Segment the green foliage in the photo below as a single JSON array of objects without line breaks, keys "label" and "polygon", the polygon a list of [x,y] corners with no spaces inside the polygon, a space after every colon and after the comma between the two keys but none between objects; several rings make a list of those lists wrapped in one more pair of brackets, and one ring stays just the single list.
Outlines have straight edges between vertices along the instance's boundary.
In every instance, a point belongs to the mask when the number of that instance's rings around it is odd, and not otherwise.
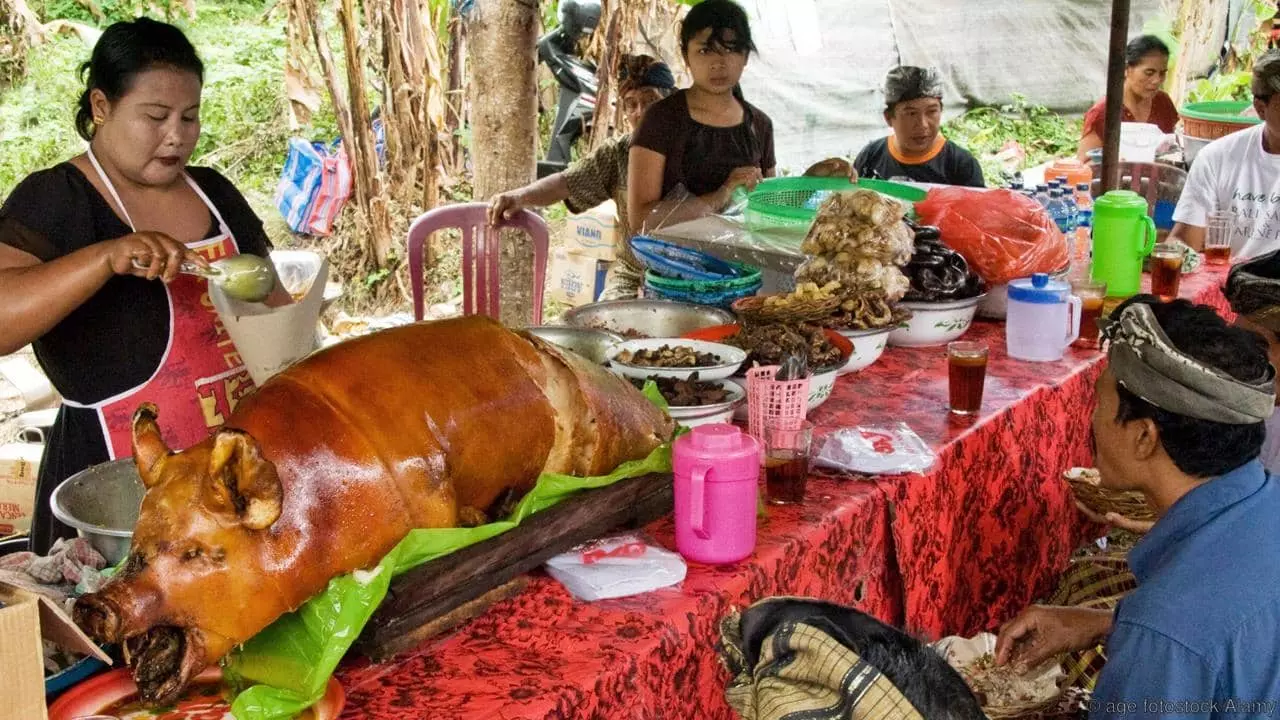
[{"label": "green foliage", "polygon": [[1018,169],[1037,165],[1054,158],[1074,155],[1078,147],[1082,125],[1082,121],[1063,117],[1042,106],[1029,103],[1023,95],[1014,94],[1011,103],[999,106],[976,107],[943,125],[942,131],[946,137],[971,151],[978,159],[989,184],[998,184],[1003,174],[1009,169],[996,156],[1009,140],[1016,141],[1026,154],[1026,159]]},{"label": "green foliage", "polygon": [[[182,17],[173,19],[188,35],[205,62],[206,74],[201,110],[202,134],[191,163],[212,166],[229,177],[244,193],[260,216],[269,220],[277,215],[271,201],[291,133],[287,127],[283,77],[285,50],[284,33],[279,20],[259,22],[266,7],[264,0],[201,0],[195,21]],[[76,67],[87,59],[91,50],[75,37],[59,37],[33,49],[28,59],[28,72],[25,80],[0,96],[0,199],[28,174],[81,153],[84,144],[74,131],[73,118],[81,86]],[[45,20],[65,19],[94,24],[86,9],[75,0],[46,0],[39,10]],[[302,134],[322,140],[337,137],[336,121],[327,102]],[[99,3],[111,23],[117,8],[127,8],[129,0]]]},{"label": "green foliage", "polygon": [[1254,29],[1245,42],[1233,46],[1235,57],[1235,71],[1222,68],[1212,76],[1198,81],[1190,87],[1187,97],[1188,102],[1228,101],[1251,100],[1251,72],[1254,62],[1268,50],[1272,16],[1276,14],[1275,2],[1267,0],[1248,0],[1248,10],[1253,13],[1252,21],[1242,18],[1242,22],[1251,24]]},{"label": "green foliage", "polygon": [[79,152],[83,144],[75,132],[73,121],[77,101],[81,90],[76,71],[77,65],[87,59],[87,51],[77,38],[59,37],[33,50],[28,57],[26,79],[0,94],[0,197],[4,197],[21,178],[33,171],[50,166]]}]

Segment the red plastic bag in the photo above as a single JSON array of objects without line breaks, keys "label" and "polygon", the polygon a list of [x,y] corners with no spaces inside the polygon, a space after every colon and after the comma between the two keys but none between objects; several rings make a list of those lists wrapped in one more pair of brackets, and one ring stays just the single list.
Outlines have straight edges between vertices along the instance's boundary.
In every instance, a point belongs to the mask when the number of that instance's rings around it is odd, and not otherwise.
[{"label": "red plastic bag", "polygon": [[1019,193],[1005,189],[978,191],[956,187],[930,189],[925,200],[916,204],[916,210],[922,222],[939,228],[944,243],[961,254],[973,269],[990,284],[1000,284],[1037,273],[1053,273],[1066,268],[1069,261],[1068,241],[1039,202]]}]

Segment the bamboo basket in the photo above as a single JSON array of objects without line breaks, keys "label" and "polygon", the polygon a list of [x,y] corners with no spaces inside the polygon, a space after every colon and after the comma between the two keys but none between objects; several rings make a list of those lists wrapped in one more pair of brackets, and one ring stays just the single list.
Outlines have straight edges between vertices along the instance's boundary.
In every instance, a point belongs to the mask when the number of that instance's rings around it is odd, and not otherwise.
[{"label": "bamboo basket", "polygon": [[1144,521],[1153,521],[1157,517],[1141,493],[1133,491],[1114,491],[1099,486],[1096,469],[1076,469],[1063,474],[1064,478],[1069,485],[1076,499],[1082,504],[1098,515],[1104,515],[1113,512],[1133,520]]},{"label": "bamboo basket", "polygon": [[791,298],[783,306],[765,304],[768,297],[785,297],[785,295],[764,296],[757,295],[740,299],[733,303],[732,308],[745,322],[754,324],[815,322],[833,315],[840,306],[840,299],[835,297],[819,299],[803,299]]}]

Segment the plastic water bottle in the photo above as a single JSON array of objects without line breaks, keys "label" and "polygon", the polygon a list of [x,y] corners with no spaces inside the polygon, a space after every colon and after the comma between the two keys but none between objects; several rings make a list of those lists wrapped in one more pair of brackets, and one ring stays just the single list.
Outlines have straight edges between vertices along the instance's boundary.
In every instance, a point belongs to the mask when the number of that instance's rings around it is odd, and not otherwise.
[{"label": "plastic water bottle", "polygon": [[1071,263],[1074,275],[1081,277],[1088,277],[1091,271],[1092,251],[1092,209],[1081,209],[1074,236],[1073,250]]},{"label": "plastic water bottle", "polygon": [[1061,190],[1054,189],[1049,192],[1049,201],[1046,206],[1046,209],[1056,225],[1064,233],[1070,232],[1070,220],[1068,207],[1063,200]]},{"label": "plastic water bottle", "polygon": [[1067,227],[1064,231],[1069,237],[1074,234],[1075,230],[1078,225],[1079,211],[1075,201],[1073,193],[1068,190],[1060,190],[1063,202],[1067,209]]},{"label": "plastic water bottle", "polygon": [[1082,211],[1088,210],[1091,211],[1093,203],[1090,191],[1089,184],[1085,183],[1076,184],[1075,195],[1075,201],[1078,208]]},{"label": "plastic water bottle", "polygon": [[1043,183],[1036,186],[1036,192],[1035,196],[1042,206],[1047,206],[1049,202],[1049,189],[1048,185]]}]

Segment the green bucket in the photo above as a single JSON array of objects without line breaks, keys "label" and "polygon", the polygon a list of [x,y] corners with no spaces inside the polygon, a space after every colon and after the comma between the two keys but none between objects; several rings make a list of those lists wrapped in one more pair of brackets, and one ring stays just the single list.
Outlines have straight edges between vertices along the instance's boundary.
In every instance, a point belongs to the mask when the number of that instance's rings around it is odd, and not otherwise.
[{"label": "green bucket", "polygon": [[835,192],[848,192],[859,189],[868,189],[907,202],[910,214],[914,214],[914,204],[926,198],[926,191],[902,184],[872,179],[861,179],[855,184],[843,178],[786,177],[764,179],[748,196],[745,219],[749,229],[760,230],[783,228],[805,230],[813,223],[824,194]]}]

